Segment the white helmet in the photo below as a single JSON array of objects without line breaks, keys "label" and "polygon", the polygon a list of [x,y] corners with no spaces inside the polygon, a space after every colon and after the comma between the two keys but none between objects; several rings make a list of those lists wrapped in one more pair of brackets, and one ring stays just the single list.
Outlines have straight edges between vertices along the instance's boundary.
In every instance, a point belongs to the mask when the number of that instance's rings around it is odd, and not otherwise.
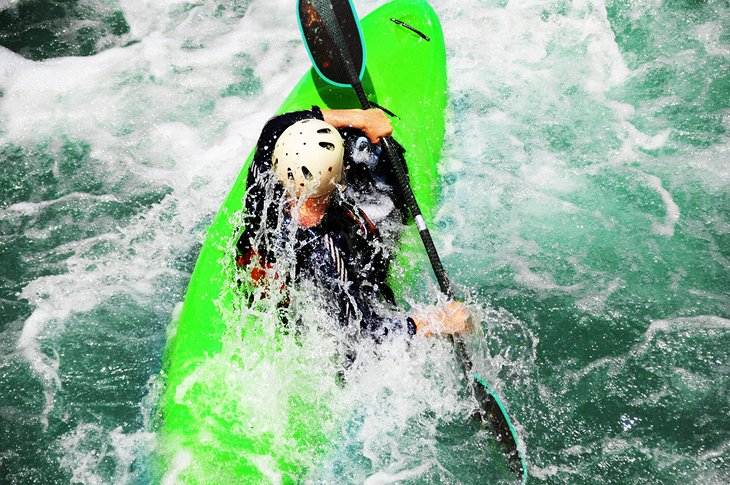
[{"label": "white helmet", "polygon": [[322,120],[314,119],[306,119],[293,124],[283,132],[276,143],[272,157],[272,167],[283,186],[290,194],[299,197],[319,197],[329,194],[342,179],[343,171],[344,142],[337,129]]}]

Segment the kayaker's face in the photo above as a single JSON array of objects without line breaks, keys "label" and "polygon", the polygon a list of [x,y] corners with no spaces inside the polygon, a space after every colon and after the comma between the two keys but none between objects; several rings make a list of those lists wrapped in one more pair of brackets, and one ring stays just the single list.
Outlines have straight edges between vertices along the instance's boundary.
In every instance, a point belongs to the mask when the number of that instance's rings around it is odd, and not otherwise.
[{"label": "kayaker's face", "polygon": [[289,210],[293,221],[300,226],[306,228],[314,227],[320,224],[330,205],[332,200],[332,192],[323,196],[317,197],[312,197],[301,200],[294,200],[289,203]]}]

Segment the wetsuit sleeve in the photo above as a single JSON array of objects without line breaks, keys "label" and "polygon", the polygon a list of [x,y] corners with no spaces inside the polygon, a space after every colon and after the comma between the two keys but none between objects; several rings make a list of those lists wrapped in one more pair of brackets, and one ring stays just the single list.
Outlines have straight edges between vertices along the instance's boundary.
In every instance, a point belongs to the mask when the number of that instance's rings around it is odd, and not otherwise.
[{"label": "wetsuit sleeve", "polygon": [[271,191],[273,196],[268,200],[279,200],[284,193],[278,184],[272,183],[271,177],[272,155],[278,138],[288,127],[297,122],[307,119],[324,119],[319,107],[313,106],[311,110],[306,110],[287,113],[273,117],[265,125],[258,140],[255,153],[247,174],[247,189],[244,203],[245,213],[245,230],[241,235],[237,243],[238,257],[244,256],[257,249],[261,256],[271,262],[271,255],[267,254],[266,246],[254,248],[253,241],[264,225],[270,230],[275,229],[278,224],[279,209],[277,204],[270,204],[266,207],[266,192]]}]

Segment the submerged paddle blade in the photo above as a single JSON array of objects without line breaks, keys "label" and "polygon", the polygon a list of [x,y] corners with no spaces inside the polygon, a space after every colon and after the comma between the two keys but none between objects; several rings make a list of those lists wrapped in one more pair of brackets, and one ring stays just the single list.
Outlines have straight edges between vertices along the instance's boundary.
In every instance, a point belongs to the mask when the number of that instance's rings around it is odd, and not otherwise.
[{"label": "submerged paddle blade", "polygon": [[[362,80],[365,69],[365,46],[359,21],[352,4],[350,0],[299,0],[297,12],[300,29],[306,47],[313,65],[318,74],[327,82],[336,86],[347,87],[352,86],[352,79],[347,66],[341,60],[340,48],[344,50],[359,80]],[[323,14],[334,16],[342,34],[340,39],[333,39],[326,28],[322,18]]]},{"label": "submerged paddle blade", "polygon": [[518,449],[518,442],[517,433],[501,400],[494,390],[489,385],[480,375],[474,373],[474,386],[475,396],[480,405],[480,412],[482,421],[488,421],[491,425],[506,455],[510,468],[518,477],[524,483],[527,477],[527,467],[525,459]]},{"label": "submerged paddle blade", "polygon": [[485,379],[473,370],[473,365],[468,353],[464,340],[460,336],[455,336],[451,339],[458,358],[463,367],[465,376],[468,380],[479,408],[479,417],[483,425],[491,428],[502,448],[504,454],[507,459],[510,470],[515,473],[522,483],[526,482],[528,473],[526,461],[518,446],[518,436],[507,411],[498,395]]}]

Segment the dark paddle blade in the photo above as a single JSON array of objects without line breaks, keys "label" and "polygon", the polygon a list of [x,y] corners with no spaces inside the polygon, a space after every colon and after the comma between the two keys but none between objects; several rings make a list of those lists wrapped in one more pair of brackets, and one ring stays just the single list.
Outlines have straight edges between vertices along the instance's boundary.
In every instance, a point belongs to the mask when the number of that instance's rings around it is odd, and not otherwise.
[{"label": "dark paddle blade", "polygon": [[326,81],[336,86],[349,87],[353,82],[347,66],[341,60],[340,49],[344,47],[345,53],[352,65],[359,81],[362,80],[365,69],[365,46],[358,18],[350,0],[331,0],[331,12],[336,18],[342,33],[342,39],[333,40],[326,29],[320,13],[323,9],[318,5],[318,0],[299,0],[297,12],[299,24],[303,39],[313,65],[320,76]]},{"label": "dark paddle blade", "polygon": [[483,426],[491,427],[498,440],[507,459],[509,467],[524,484],[527,477],[527,466],[524,457],[518,448],[518,440],[517,433],[506,409],[498,395],[485,379],[473,370],[473,365],[468,353],[464,340],[459,335],[451,338],[458,359],[462,365],[465,375],[471,384],[473,395],[479,406],[479,417]]},{"label": "dark paddle blade", "polygon": [[527,466],[523,456],[518,449],[518,440],[516,431],[502,402],[498,395],[494,392],[485,380],[476,373],[472,376],[478,384],[474,386],[475,397],[480,404],[481,415],[480,417],[483,423],[489,423],[497,437],[504,450],[510,469],[516,474],[518,478],[524,481],[527,476]]}]

